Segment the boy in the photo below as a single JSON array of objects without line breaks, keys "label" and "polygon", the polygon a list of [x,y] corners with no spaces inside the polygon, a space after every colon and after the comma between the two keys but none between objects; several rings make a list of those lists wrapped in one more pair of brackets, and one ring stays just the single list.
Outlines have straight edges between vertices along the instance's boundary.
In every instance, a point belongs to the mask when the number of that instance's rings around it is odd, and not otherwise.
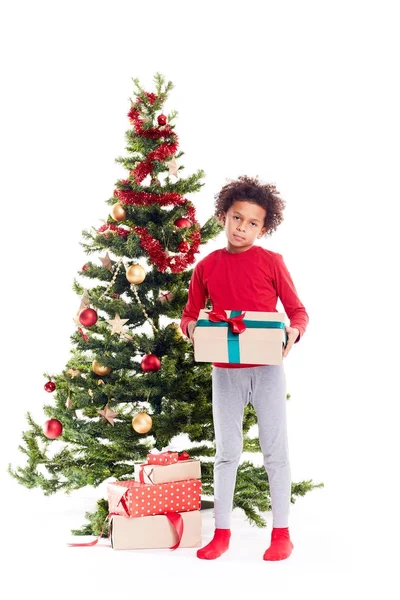
[{"label": "boy", "polygon": [[[228,310],[276,312],[276,303],[280,298],[291,325],[286,327],[288,341],[282,357],[287,356],[294,343],[298,342],[305,331],[308,323],[308,315],[297,294],[295,287],[281,255],[254,245],[255,241],[274,231],[283,220],[284,200],[280,198],[275,186],[261,183],[257,178],[242,176],[236,180],[228,182],[216,196],[215,215],[225,226],[227,246],[208,255],[195,266],[189,288],[188,298],[180,324],[183,333],[193,341],[193,334],[200,309],[204,308],[209,297],[213,307]],[[288,522],[291,491],[291,482],[286,425],[286,384],[283,365],[257,365],[213,363],[212,388],[213,419],[215,432],[216,452],[214,467],[214,497],[215,531],[212,541],[196,553],[200,559],[216,559],[229,548],[230,524],[236,476],[243,444],[242,429],[244,407],[251,401],[257,415],[260,443],[270,488],[273,522],[270,547],[265,551],[263,559],[270,561],[286,559],[294,548],[289,536]]]}]

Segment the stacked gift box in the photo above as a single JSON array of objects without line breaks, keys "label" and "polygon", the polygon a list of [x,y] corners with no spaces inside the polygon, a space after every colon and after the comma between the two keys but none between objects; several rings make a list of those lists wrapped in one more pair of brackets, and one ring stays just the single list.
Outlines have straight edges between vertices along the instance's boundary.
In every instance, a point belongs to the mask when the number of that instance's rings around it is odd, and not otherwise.
[{"label": "stacked gift box", "polygon": [[110,528],[111,545],[115,549],[172,548],[179,547],[197,547],[201,545],[201,476],[200,461],[190,458],[186,453],[168,452],[153,452],[148,454],[146,463],[135,465],[135,480],[111,482],[107,486],[109,509],[111,515]]}]

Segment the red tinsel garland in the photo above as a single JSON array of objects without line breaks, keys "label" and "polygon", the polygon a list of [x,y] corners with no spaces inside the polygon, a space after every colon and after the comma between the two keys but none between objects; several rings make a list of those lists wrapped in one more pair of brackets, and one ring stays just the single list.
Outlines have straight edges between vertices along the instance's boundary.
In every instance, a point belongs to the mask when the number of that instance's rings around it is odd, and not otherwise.
[{"label": "red tinsel garland", "polygon": [[[132,231],[141,237],[140,245],[147,252],[152,263],[158,268],[160,272],[164,272],[168,267],[175,273],[181,272],[194,262],[201,241],[200,226],[196,219],[195,207],[178,193],[171,193],[157,194],[129,189],[131,185],[130,180],[121,180],[120,185],[128,187],[128,189],[114,189],[114,197],[123,204],[130,205],[148,206],[152,204],[157,204],[161,206],[186,206],[185,215],[191,222],[194,229],[188,233],[187,238],[178,245],[182,254],[171,256],[163,248],[160,242],[150,235],[147,229],[143,227],[134,226],[130,230],[119,227],[112,223],[106,223],[97,230],[107,236],[114,232],[125,239]],[[134,126],[136,134],[151,139],[163,141],[156,149],[150,152],[144,160],[139,162],[130,174],[134,177],[136,184],[140,185],[144,178],[152,172],[155,161],[164,161],[175,154],[178,148],[178,137],[168,123],[155,127],[143,128],[144,122],[140,115],[139,107],[143,100],[138,97],[127,115]],[[148,100],[152,105],[157,99],[156,94],[144,92]]]},{"label": "red tinsel garland", "polygon": [[[161,195],[147,192],[128,190],[122,190],[114,189],[114,195],[122,204],[147,206],[153,204],[158,204],[162,206],[172,205],[174,206],[185,205],[187,202],[179,193],[165,193]],[[124,184],[129,182],[121,181]]]},{"label": "red tinsel garland", "polygon": [[[150,104],[154,104],[157,99],[157,95],[152,92],[145,92],[145,94],[148,99],[150,103]],[[137,99],[140,100],[140,98]]]},{"label": "red tinsel garland", "polygon": [[114,224],[108,222],[103,225],[96,231],[99,233],[104,233],[106,237],[108,236],[108,232],[115,233],[119,235],[120,237],[125,238],[129,235],[130,231],[130,229],[126,229],[122,227],[118,227]]},{"label": "red tinsel garland", "polygon": [[143,161],[139,162],[133,171],[135,180],[138,186],[147,175],[151,173],[153,168],[153,164],[154,160],[161,161],[165,160],[169,157],[174,155],[178,147],[178,137],[169,125],[161,126],[157,128],[152,128],[144,129],[139,110],[136,106],[132,106],[127,114],[134,126],[136,134],[153,139],[159,139],[168,137],[172,140],[169,142],[165,141],[157,148],[148,154],[147,158]]},{"label": "red tinsel garland", "polygon": [[149,234],[146,228],[136,226],[132,228],[134,232],[138,234],[141,239],[140,244],[142,248],[144,248],[149,255],[151,262],[156,265],[159,271],[163,272],[169,267],[173,273],[178,273],[184,270],[190,264],[194,263],[194,255],[198,250],[201,240],[200,231],[195,231],[187,236],[192,241],[192,245],[187,253],[170,257],[166,253],[159,241]]}]

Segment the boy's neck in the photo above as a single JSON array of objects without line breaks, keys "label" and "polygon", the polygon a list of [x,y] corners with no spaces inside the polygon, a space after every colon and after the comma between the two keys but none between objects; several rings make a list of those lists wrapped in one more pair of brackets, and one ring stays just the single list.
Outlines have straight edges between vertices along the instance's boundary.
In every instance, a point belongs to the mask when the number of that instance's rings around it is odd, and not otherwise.
[{"label": "boy's neck", "polygon": [[247,246],[242,248],[233,246],[228,242],[227,247],[226,245],[225,249],[228,253],[235,254],[241,254],[250,250],[256,246],[253,243],[251,246]]}]

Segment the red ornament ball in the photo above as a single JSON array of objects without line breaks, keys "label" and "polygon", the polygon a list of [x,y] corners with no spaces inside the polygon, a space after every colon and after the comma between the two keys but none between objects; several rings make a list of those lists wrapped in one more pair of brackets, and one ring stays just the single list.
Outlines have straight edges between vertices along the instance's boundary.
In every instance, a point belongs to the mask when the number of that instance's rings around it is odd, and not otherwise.
[{"label": "red ornament ball", "polygon": [[91,308],[85,308],[79,315],[79,320],[82,325],[86,327],[90,327],[94,325],[97,321],[98,320],[98,316],[95,310]]},{"label": "red ornament ball", "polygon": [[190,227],[192,224],[190,220],[185,218],[178,218],[174,223],[175,226],[179,228],[181,228]]},{"label": "red ornament ball", "polygon": [[163,114],[162,114],[158,116],[157,119],[159,125],[162,126],[166,125],[167,121],[167,117]]},{"label": "red ornament ball", "polygon": [[86,264],[85,263],[82,267],[82,271],[86,271],[88,269],[88,265]]},{"label": "red ornament ball", "polygon": [[60,421],[56,419],[50,419],[44,423],[43,428],[43,432],[46,437],[50,439],[55,439],[59,437],[62,433],[63,429],[62,425]]},{"label": "red ornament ball", "polygon": [[48,381],[44,386],[44,390],[49,393],[54,391],[56,387],[56,384],[52,381]]},{"label": "red ornament ball", "polygon": [[143,358],[141,362],[141,366],[142,370],[146,372],[153,371],[158,371],[161,367],[161,362],[159,358],[155,355],[153,354],[148,354],[143,357]]}]

